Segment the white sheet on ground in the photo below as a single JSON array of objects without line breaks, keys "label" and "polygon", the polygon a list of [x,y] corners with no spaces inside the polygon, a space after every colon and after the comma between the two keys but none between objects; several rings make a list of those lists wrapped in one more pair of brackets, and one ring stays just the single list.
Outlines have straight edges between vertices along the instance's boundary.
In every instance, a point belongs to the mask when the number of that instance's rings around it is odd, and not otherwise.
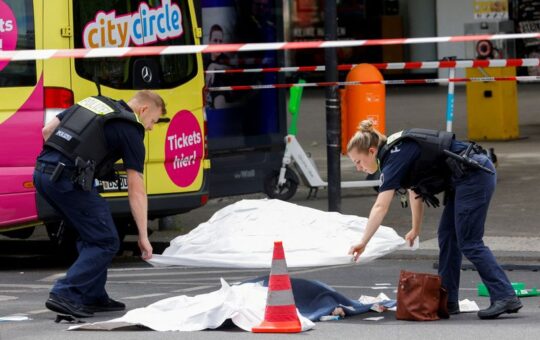
[{"label": "white sheet on ground", "polygon": [[[149,262],[156,266],[179,265],[205,267],[248,268],[270,268],[274,241],[283,241],[284,248],[288,267],[309,267],[344,264],[351,263],[352,258],[347,253],[351,245],[360,240],[366,225],[367,219],[362,217],[318,210],[278,200],[243,200],[228,206],[216,212],[208,221],[201,224],[186,235],[180,236],[171,241],[170,246],[160,255],[154,255]],[[392,228],[381,226],[373,237],[360,258],[359,263],[365,263],[399,249],[412,249],[405,242]]]},{"label": "white sheet on ground", "polygon": [[[129,311],[122,317],[108,321],[84,324],[70,327],[69,330],[110,330],[137,325],[141,325],[157,331],[197,331],[207,329],[214,329],[220,326],[226,320],[230,318],[234,324],[246,331],[251,331],[252,327],[258,326],[263,320],[265,311],[267,292],[267,287],[263,287],[258,283],[247,283],[240,285],[230,286],[225,280],[221,279],[222,288],[216,291],[191,297],[185,295],[163,299],[144,308],[140,308]],[[303,332],[312,328],[316,325],[297,312],[301,322]]]}]

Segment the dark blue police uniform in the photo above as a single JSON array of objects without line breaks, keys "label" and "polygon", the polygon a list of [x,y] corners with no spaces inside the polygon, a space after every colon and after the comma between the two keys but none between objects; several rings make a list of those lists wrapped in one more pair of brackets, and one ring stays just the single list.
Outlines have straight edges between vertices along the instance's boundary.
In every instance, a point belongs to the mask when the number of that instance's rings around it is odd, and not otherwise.
[{"label": "dark blue police uniform", "polygon": [[[452,195],[445,206],[441,219],[438,231],[438,238],[440,251],[439,258],[439,274],[442,278],[443,285],[448,291],[449,296],[448,301],[453,303],[458,301],[458,297],[462,254],[475,266],[483,282],[487,286],[492,302],[514,296],[515,293],[508,278],[488,247],[483,244],[484,227],[489,203],[496,184],[496,175],[490,174],[479,169],[470,169],[465,176],[458,178],[451,176]],[[401,188],[400,184],[408,176],[416,160],[420,157],[421,147],[414,141],[406,138],[392,148],[381,166],[381,178],[382,182],[379,191],[396,190]],[[492,163],[485,154],[479,153],[472,156],[478,163],[495,171]],[[453,140],[449,151],[459,153],[466,149],[467,143]]]},{"label": "dark blue police uniform", "polygon": [[[75,305],[99,305],[109,300],[105,287],[107,276],[107,269],[119,248],[119,238],[111,214],[108,203],[99,195],[95,187],[90,191],[83,191],[79,185],[74,183],[72,179],[75,169],[74,163],[60,152],[51,148],[45,147],[38,157],[34,178],[35,187],[41,196],[61,214],[70,227],[74,228],[78,234],[77,246],[79,254],[77,259],[68,270],[65,277],[57,281],[51,291],[55,295],[68,300]],[[143,172],[145,154],[144,139],[144,132],[136,128],[134,124],[119,120],[112,120],[106,124],[104,130],[107,143],[110,152],[122,158],[125,168]],[[54,182],[50,181],[51,171],[59,162],[66,164],[61,176]],[[125,109],[132,112],[131,108],[123,101],[118,101]],[[71,108],[56,116],[61,120]]]}]

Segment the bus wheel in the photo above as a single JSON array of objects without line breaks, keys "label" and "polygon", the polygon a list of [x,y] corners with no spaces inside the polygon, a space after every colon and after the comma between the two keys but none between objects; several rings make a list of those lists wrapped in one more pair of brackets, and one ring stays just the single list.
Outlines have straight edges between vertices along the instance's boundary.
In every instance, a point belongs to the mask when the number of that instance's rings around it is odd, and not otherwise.
[{"label": "bus wheel", "polygon": [[285,182],[282,186],[278,186],[279,170],[275,170],[270,173],[265,180],[264,185],[264,191],[268,196],[270,198],[284,200],[288,200],[294,196],[297,190],[299,182],[299,178],[294,171],[287,167],[285,175]]},{"label": "bus wheel", "polygon": [[78,236],[76,232],[66,224],[64,220],[57,222],[51,222],[45,223],[46,229],[50,240],[53,244],[58,256],[62,259],[63,262],[70,264],[76,260],[78,256],[78,252],[76,242]]}]

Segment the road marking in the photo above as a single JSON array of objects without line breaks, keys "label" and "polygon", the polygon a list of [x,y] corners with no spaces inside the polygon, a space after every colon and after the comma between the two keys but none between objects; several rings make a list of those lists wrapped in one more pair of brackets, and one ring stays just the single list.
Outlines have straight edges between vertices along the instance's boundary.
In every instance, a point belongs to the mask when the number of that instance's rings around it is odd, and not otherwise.
[{"label": "road marking", "polygon": [[[129,268],[110,268],[107,272],[116,272],[139,271],[156,271],[163,270],[167,271],[183,269],[187,270],[192,269],[200,269],[200,267],[173,266],[167,267],[151,267]],[[211,269],[203,271],[186,271],[185,274],[206,274],[204,273],[210,274],[224,272],[251,272],[268,271],[270,270],[265,268],[259,269],[230,269],[224,268],[222,269]]]},{"label": "road marking", "polygon": [[44,282],[53,282],[57,280],[59,278],[65,276],[66,273],[58,273],[60,274],[55,274],[51,275],[37,281]]},{"label": "road marking", "polygon": [[203,290],[205,289],[217,287],[219,285],[211,285],[213,286],[208,285],[206,286],[201,286],[189,288],[181,289],[172,291],[172,293],[182,293],[195,291],[199,290]]},{"label": "road marking", "polygon": [[358,264],[352,263],[350,264],[332,266],[328,266],[315,268],[306,269],[302,270],[303,269],[297,270],[291,270],[289,267],[289,272],[291,275],[294,274],[300,274],[316,272],[328,270],[333,269],[343,268],[355,266]]},{"label": "road marking", "polygon": [[122,281],[108,280],[108,283],[131,282],[135,282],[142,283],[140,282],[151,283],[162,283],[181,284],[177,281],[188,282],[194,282],[215,281],[219,283],[221,277],[228,282],[233,281],[241,281],[253,278],[250,276],[245,276],[225,277],[221,276],[219,277],[210,277],[188,278],[181,278],[175,279],[171,278],[157,279],[151,279],[143,281]]},{"label": "road marking", "polygon": [[[206,285],[209,283],[207,282],[185,282],[165,281],[108,281],[107,284],[118,284],[122,285],[129,284],[133,284],[150,285],[148,284],[157,285],[168,285],[185,286],[202,285]],[[218,285],[218,283],[215,284]]]},{"label": "road marking", "polygon": [[[486,245],[493,251],[513,251],[518,252],[524,250],[534,252],[540,252],[540,237],[525,237],[513,236],[509,237],[489,236],[484,236],[483,240]],[[432,238],[420,243],[420,249],[425,249],[434,250],[438,249],[438,238]]]},{"label": "road marking", "polygon": [[[192,274],[192,273],[179,273],[169,272],[166,272],[162,273],[145,273],[123,274],[108,274],[108,278],[115,278],[136,277],[146,277],[167,276],[184,276]],[[222,272],[217,272],[214,274],[223,274],[221,275],[215,275],[213,276],[214,278],[225,274],[231,273],[228,271],[220,271]],[[213,274],[211,273],[200,273],[203,274]]]},{"label": "road marking", "polygon": [[17,300],[18,298],[19,297],[11,296],[0,295],[0,300],[1,302],[8,301]]},{"label": "road marking", "polygon": [[51,312],[50,310],[46,309],[42,309],[38,310],[35,310],[27,312],[24,314],[34,315],[41,314],[49,312]]},{"label": "road marking", "polygon": [[5,294],[21,293],[25,293],[29,291],[27,290],[0,290],[0,293]]},{"label": "road marking", "polygon": [[131,300],[142,299],[151,297],[155,297],[159,296],[168,295],[165,293],[155,293],[153,294],[148,294],[144,295],[132,296],[121,298],[124,300]]},{"label": "road marking", "polygon": [[[249,270],[251,269],[241,270],[230,270],[226,269],[220,270],[196,271],[185,271],[181,272],[175,271],[171,271],[171,269],[159,268],[150,268],[154,270],[160,270],[164,272],[140,273],[120,273],[118,272],[135,271],[131,269],[127,270],[109,269],[108,274],[108,278],[138,277],[172,276],[199,275],[217,274],[240,273],[251,273],[255,272],[258,273],[265,274],[269,273],[269,269],[257,269]],[[45,277],[37,281],[44,282],[53,282],[62,277],[65,276],[65,273],[58,273]],[[141,268],[142,270],[147,271],[147,268]]]},{"label": "road marking", "polygon": [[[389,286],[385,287],[381,287],[363,286],[341,285],[332,285],[328,284],[333,288],[350,289],[371,289],[375,290],[386,289],[394,289],[398,288],[394,286],[393,287]],[[459,288],[460,290],[467,291],[475,291],[478,289],[476,288]]]},{"label": "road marking", "polygon": [[[230,269],[225,268],[221,269],[215,269],[203,271],[194,271],[176,272],[177,275],[204,274],[234,273],[245,273],[258,272],[269,273],[270,268],[251,269]],[[184,269],[197,268],[195,267],[184,267],[172,266],[170,267],[153,267],[131,268],[116,268],[108,269],[109,273],[114,272],[136,271],[139,270],[143,271],[154,270],[152,271],[166,270],[167,272],[163,274],[169,273],[174,269]],[[313,268],[306,268],[304,269],[300,268],[297,270],[293,268],[289,268],[289,273],[307,273],[321,271],[346,267],[354,266],[357,264],[348,264],[332,266],[328,266]],[[109,274],[112,275],[124,275],[122,274]],[[55,274],[60,276],[64,274],[62,274]],[[146,275],[154,275],[152,274],[143,274]],[[142,274],[135,274],[137,275],[143,275]]]},{"label": "road marking", "polygon": [[[238,273],[260,273],[262,274],[257,276],[265,276],[269,274],[270,270],[265,268],[259,269],[229,269],[225,268],[217,270],[193,271],[172,271],[175,269],[188,269],[191,267],[169,267],[165,268],[161,267],[142,267],[140,268],[112,268],[108,270],[109,274],[108,275],[109,278],[134,277],[144,277],[167,276],[199,275],[219,274]],[[290,274],[300,274],[317,272],[353,266],[356,264],[344,264],[346,265],[330,266],[296,270],[289,268]],[[62,277],[65,276],[65,273],[56,273],[58,274],[53,274],[39,280],[41,282],[53,282]],[[153,271],[153,273],[123,273],[132,271]]]},{"label": "road marking", "polygon": [[379,287],[367,286],[362,286],[344,285],[329,285],[333,288],[350,289],[375,289],[373,290],[382,289],[396,289],[396,287],[394,286]]},{"label": "road marking", "polygon": [[[205,285],[201,286],[186,288],[171,291],[171,293],[183,293],[201,290],[218,287],[217,286],[219,285]],[[168,295],[168,293],[157,293],[153,294],[149,294],[136,296],[123,297],[122,300],[132,300],[148,298],[161,296]]]},{"label": "road marking", "polygon": [[51,287],[50,285],[46,285],[28,284],[0,284],[0,287],[11,288],[18,288],[37,289],[50,289]]}]

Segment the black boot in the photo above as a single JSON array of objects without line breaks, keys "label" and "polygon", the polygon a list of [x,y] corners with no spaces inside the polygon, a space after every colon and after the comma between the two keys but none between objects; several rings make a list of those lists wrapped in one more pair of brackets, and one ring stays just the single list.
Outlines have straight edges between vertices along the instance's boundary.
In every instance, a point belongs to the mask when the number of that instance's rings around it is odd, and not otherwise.
[{"label": "black boot", "polygon": [[94,315],[91,311],[86,310],[83,305],[76,304],[69,300],[56,294],[50,293],[49,298],[45,304],[47,308],[57,313],[65,315],[70,315],[81,318],[90,317]]},{"label": "black boot", "polygon": [[87,311],[94,313],[102,312],[121,311],[125,310],[126,307],[124,303],[109,298],[105,301],[97,302],[93,304],[88,304],[84,306]]},{"label": "black boot", "polygon": [[451,315],[459,314],[460,312],[459,306],[459,302],[449,302],[447,303],[448,313]]},{"label": "black boot", "polygon": [[480,319],[494,319],[504,313],[517,313],[523,306],[520,300],[516,295],[511,297],[494,301],[488,309],[480,310],[477,314]]}]

